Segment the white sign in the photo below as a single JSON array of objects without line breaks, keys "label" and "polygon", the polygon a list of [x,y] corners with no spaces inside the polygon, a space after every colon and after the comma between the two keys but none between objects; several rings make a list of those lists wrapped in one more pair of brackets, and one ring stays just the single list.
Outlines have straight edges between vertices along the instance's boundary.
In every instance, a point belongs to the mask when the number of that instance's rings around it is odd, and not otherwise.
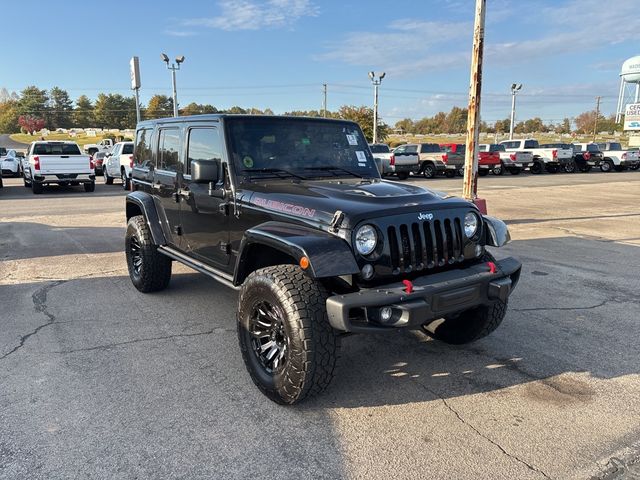
[{"label": "white sign", "polygon": [[633,104],[628,104],[625,110],[624,131],[640,131],[640,103]]},{"label": "white sign", "polygon": [[131,90],[139,89],[141,86],[140,75],[139,64],[139,60],[137,56],[131,58],[130,62]]}]

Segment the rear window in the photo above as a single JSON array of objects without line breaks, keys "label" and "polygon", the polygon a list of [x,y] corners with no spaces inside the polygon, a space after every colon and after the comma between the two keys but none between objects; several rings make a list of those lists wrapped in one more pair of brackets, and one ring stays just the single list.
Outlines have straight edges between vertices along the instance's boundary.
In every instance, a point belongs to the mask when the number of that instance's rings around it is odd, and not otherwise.
[{"label": "rear window", "polygon": [[124,144],[122,154],[133,154],[133,144]]},{"label": "rear window", "polygon": [[390,151],[389,147],[386,145],[377,144],[375,145],[370,145],[370,149],[372,153],[389,153]]},{"label": "rear window", "polygon": [[600,151],[598,145],[596,144],[588,144],[587,147],[587,151],[592,152],[598,152]]},{"label": "rear window", "polygon": [[535,148],[539,148],[539,145],[537,141],[535,140],[526,140],[524,143],[524,148],[526,149]]},{"label": "rear window", "polygon": [[76,144],[52,143],[39,143],[34,146],[33,154],[38,155],[81,155],[79,148]]},{"label": "rear window", "polygon": [[620,143],[610,143],[609,146],[609,150],[623,150],[623,149]]},{"label": "rear window", "polygon": [[7,152],[6,148],[2,147],[0,147],[0,156],[4,156],[8,153]]},{"label": "rear window", "polygon": [[442,150],[438,144],[421,144],[421,148],[420,153],[432,153],[441,152]]},{"label": "rear window", "polygon": [[490,144],[489,151],[492,152],[503,152],[505,151],[505,147],[504,145],[496,144],[492,144],[491,146]]}]

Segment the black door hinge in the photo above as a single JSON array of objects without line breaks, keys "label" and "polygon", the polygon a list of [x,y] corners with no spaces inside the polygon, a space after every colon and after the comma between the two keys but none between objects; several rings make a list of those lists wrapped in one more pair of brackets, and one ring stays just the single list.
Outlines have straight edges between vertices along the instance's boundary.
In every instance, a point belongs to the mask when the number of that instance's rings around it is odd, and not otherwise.
[{"label": "black door hinge", "polygon": [[220,213],[226,216],[230,215],[229,214],[229,204],[227,203],[221,203],[218,208],[219,212]]},{"label": "black door hinge", "polygon": [[183,233],[182,227],[180,226],[175,226],[173,229],[173,231],[176,235],[181,236]]},{"label": "black door hinge", "polygon": [[230,244],[225,242],[221,242],[220,245],[220,249],[223,253],[228,254],[230,253]]}]

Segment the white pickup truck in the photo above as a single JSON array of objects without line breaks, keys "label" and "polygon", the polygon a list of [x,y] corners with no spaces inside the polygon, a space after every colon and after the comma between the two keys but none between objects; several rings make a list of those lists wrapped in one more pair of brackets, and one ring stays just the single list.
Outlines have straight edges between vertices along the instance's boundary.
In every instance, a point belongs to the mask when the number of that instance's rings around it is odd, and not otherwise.
[{"label": "white pickup truck", "polygon": [[533,155],[529,151],[507,152],[503,144],[479,144],[479,152],[498,152],[500,157],[501,163],[500,165],[493,168],[494,175],[502,175],[505,170],[513,175],[517,175],[531,164],[533,160]]},{"label": "white pickup truck", "polygon": [[412,153],[405,151],[405,146],[400,146],[392,152],[386,144],[370,144],[369,146],[377,166],[382,176],[394,174],[401,180],[405,180],[409,177],[410,173],[417,170],[419,162],[417,153]]},{"label": "white pickup truck", "polygon": [[530,167],[531,174],[539,174],[545,171],[552,173],[556,173],[565,167],[565,165],[573,161],[574,154],[572,149],[566,148],[540,148],[538,141],[534,139],[522,139],[518,140],[506,140],[499,143],[504,145],[507,152],[519,152],[523,151],[530,152],[533,156],[533,161]]},{"label": "white pickup truck", "polygon": [[100,142],[93,144],[88,144],[84,145],[83,149],[85,153],[92,155],[99,151],[107,151],[111,150],[114,145],[114,143],[112,139],[107,138],[100,141]]},{"label": "white pickup truck", "polygon": [[597,144],[604,157],[600,167],[603,172],[607,172],[613,169],[617,171],[622,171],[628,168],[635,170],[637,169],[640,161],[637,150],[624,150],[619,142],[605,142]]},{"label": "white pickup truck", "polygon": [[44,185],[54,184],[63,185],[83,185],[86,192],[93,192],[95,188],[95,178],[93,161],[89,155],[82,154],[77,143],[73,142],[51,141],[37,141],[30,144],[23,164],[25,188],[31,186],[34,194],[42,193]]}]

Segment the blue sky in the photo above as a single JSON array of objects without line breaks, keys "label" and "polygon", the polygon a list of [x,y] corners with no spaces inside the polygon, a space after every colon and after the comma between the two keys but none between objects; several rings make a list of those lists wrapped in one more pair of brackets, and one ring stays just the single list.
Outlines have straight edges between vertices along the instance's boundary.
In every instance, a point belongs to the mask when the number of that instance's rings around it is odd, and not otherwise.
[{"label": "blue sky", "polygon": [[[140,56],[143,102],[155,93],[170,94],[170,76],[160,58],[160,52],[187,57],[182,70],[178,74],[179,103],[209,103],[219,107],[271,107],[277,114],[288,110],[319,109],[322,103],[321,83],[328,83],[328,107],[333,110],[344,104],[371,105],[373,91],[366,73],[371,70],[388,72],[380,90],[381,119],[391,124],[404,117],[418,118],[467,103],[474,0],[321,1],[313,0],[112,1],[108,2],[29,2],[28,20],[25,24],[25,2],[3,1],[3,65],[0,86],[17,91],[32,83],[44,89],[57,85],[69,91],[74,99],[83,93],[93,98],[99,92],[130,94],[128,64],[131,55]],[[640,5],[638,0],[530,0],[487,0],[487,12],[482,117],[490,122],[507,117],[510,106],[509,86],[513,81],[525,84],[518,104],[518,118],[538,116],[550,122],[594,108],[596,94],[603,96],[602,111],[613,114],[617,97],[619,68],[626,58],[640,54]]]}]

